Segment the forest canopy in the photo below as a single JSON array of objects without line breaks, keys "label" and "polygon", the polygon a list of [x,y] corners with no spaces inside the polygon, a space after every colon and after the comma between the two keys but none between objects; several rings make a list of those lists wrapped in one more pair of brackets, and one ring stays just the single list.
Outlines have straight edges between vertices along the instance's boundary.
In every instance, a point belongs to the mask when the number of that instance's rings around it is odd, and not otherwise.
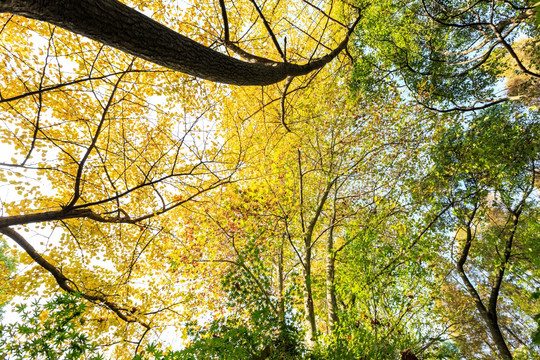
[{"label": "forest canopy", "polygon": [[405,359],[540,359],[540,193],[540,3],[534,1],[268,0],[157,1],[109,0],[0,0],[0,309],[0,357],[7,359]]}]

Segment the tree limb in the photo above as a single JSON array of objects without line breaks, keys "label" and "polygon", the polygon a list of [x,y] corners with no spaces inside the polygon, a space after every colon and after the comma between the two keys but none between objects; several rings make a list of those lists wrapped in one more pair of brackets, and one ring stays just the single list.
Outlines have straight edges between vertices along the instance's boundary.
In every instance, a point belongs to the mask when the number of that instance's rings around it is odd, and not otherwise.
[{"label": "tree limb", "polygon": [[106,299],[106,297],[100,294],[91,295],[91,294],[81,292],[76,286],[74,282],[66,277],[60,270],[41,256],[30,243],[29,243],[16,231],[8,227],[0,227],[0,232],[13,240],[39,265],[53,276],[60,288],[69,293],[80,294],[85,299],[91,302],[101,304],[103,305],[115,313],[119,318],[128,323],[138,323],[147,329],[149,329],[150,325],[143,321],[133,316],[129,311]]},{"label": "tree limb", "polygon": [[215,82],[237,85],[269,85],[283,80],[289,76],[300,76],[305,75],[328,64],[346,47],[353,30],[360,18],[358,18],[348,32],[343,41],[332,51],[321,58],[302,64],[292,64],[287,62],[255,63],[242,61],[218,52],[194,41],[174,31],[116,0],[3,0],[0,4],[0,11],[51,23],[68,30],[167,68]]}]

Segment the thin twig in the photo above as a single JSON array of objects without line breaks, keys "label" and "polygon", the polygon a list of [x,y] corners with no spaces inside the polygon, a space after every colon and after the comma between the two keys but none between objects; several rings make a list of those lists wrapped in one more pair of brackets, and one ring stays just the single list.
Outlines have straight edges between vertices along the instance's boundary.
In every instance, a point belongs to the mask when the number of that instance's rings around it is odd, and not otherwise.
[{"label": "thin twig", "polygon": [[281,56],[284,62],[287,62],[285,54],[281,48],[277,39],[273,31],[261,10],[257,4],[255,0],[250,0],[254,6],[261,19],[275,46],[277,50]]},{"label": "thin twig", "polygon": [[288,132],[292,132],[286,123],[286,108],[285,110],[287,92],[290,85],[291,85],[292,81],[294,78],[290,76],[286,79],[282,93],[281,100],[281,122],[282,124]]}]

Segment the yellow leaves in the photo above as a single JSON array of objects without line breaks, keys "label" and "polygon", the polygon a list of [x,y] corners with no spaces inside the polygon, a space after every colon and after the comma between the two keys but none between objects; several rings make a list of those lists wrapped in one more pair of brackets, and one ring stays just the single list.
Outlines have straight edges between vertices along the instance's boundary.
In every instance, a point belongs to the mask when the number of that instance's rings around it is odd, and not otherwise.
[{"label": "yellow leaves", "polygon": [[[343,129],[330,129],[340,117],[350,114],[353,106],[344,106],[345,91],[333,80],[339,69],[328,67],[318,77],[294,79],[285,100],[285,119],[295,133],[287,133],[281,123],[283,84],[262,88],[234,88],[206,82],[168,71],[47,24],[2,15],[3,26],[0,65],[1,98],[0,139],[8,147],[12,165],[20,165],[11,172],[1,172],[3,186],[23,199],[4,202],[5,214],[14,215],[57,210],[77,199],[73,206],[91,210],[100,220],[81,218],[50,222],[42,232],[51,237],[42,254],[80,289],[92,294],[103,294],[137,314],[152,313],[146,317],[157,327],[178,323],[177,314],[195,317],[203,306],[219,309],[222,298],[220,275],[238,258],[238,252],[254,243],[273,250],[281,244],[283,218],[296,216],[299,207],[297,149],[302,151],[305,168],[312,173],[328,165],[314,149],[316,143],[328,149],[327,133]],[[287,59],[293,63],[326,53],[344,33],[344,29],[305,4],[272,0],[259,5],[283,49],[287,37]],[[219,44],[223,22],[216,2],[198,1],[180,10],[178,3],[127,1],[159,21],[181,31],[203,44]],[[232,40],[249,52],[281,61],[261,18],[250,1],[227,2]],[[97,306],[91,306],[85,326],[104,339],[137,335],[137,327],[125,326],[114,316]],[[20,259],[25,268],[14,287],[22,293],[50,292],[58,288],[52,277],[25,255]],[[243,184],[208,190],[234,173],[233,180],[244,179]],[[322,178],[306,174],[306,189],[316,189]],[[344,136],[335,143],[354,148],[356,139]],[[138,217],[146,217],[137,224],[116,224],[120,219],[129,222]],[[327,3],[323,11],[344,18]]]}]

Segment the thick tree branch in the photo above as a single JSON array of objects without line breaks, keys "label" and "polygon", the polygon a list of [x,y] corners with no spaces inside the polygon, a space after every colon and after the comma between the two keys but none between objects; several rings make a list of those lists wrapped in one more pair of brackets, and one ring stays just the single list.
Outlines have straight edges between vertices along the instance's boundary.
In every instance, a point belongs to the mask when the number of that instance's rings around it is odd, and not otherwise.
[{"label": "thick tree branch", "polygon": [[262,63],[253,63],[239,60],[218,52],[196,42],[174,31],[116,0],[2,0],[0,4],[0,11],[51,23],[75,33],[80,34],[107,45],[154,63],[183,73],[216,82],[237,85],[269,85],[283,80],[287,77],[305,75],[324,66],[335,58],[346,46],[354,27],[358,22],[359,18],[350,29],[345,38],[333,51],[319,59],[301,65],[284,62]]},{"label": "thick tree branch", "polygon": [[36,213],[29,214],[8,216],[4,217],[0,217],[0,228],[17,225],[36,223],[59,220],[63,220],[77,218],[82,218],[86,217],[90,218],[94,216],[93,212],[89,209],[74,209],[69,211],[59,210],[51,211],[47,211]]},{"label": "thick tree branch", "polygon": [[230,177],[215,182],[187,197],[181,200],[170,203],[164,208],[157,209],[137,217],[130,217],[123,209],[119,208],[114,211],[118,216],[111,216],[94,212],[91,207],[101,204],[114,201],[132,192],[132,191],[158,183],[173,176],[168,176],[158,180],[140,185],[123,193],[117,194],[106,199],[96,202],[77,205],[70,209],[64,208],[59,210],[45,211],[27,214],[0,217],[0,228],[11,226],[62,220],[81,218],[85,218],[104,223],[113,223],[136,224],[174,209],[192,200],[198,196],[231,181]]},{"label": "thick tree branch", "polygon": [[225,43],[230,41],[230,37],[229,26],[228,17],[224,0],[219,0],[219,4],[221,9],[223,21],[224,31],[224,39]]}]

